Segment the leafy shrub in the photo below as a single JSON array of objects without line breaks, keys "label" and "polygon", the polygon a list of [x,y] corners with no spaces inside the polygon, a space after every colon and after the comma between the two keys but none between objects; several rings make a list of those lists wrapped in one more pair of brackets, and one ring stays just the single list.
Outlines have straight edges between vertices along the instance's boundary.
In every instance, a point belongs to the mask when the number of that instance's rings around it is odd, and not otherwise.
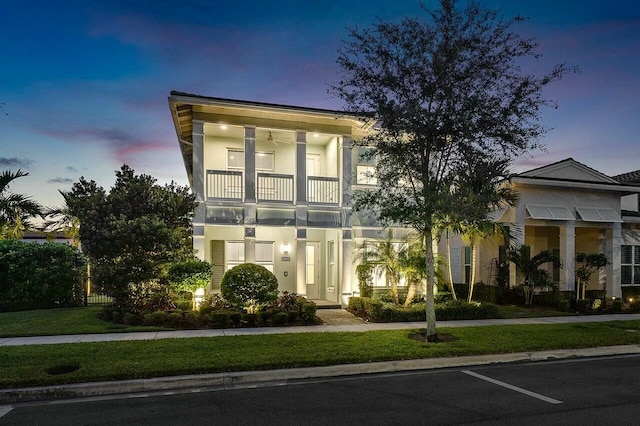
[{"label": "leafy shrub", "polygon": [[167,277],[170,285],[174,291],[184,291],[192,293],[199,288],[205,288],[210,284],[212,271],[211,265],[207,262],[195,258],[187,261],[178,262],[171,265],[168,271]]},{"label": "leafy shrub", "polygon": [[613,299],[611,306],[611,310],[614,312],[622,312],[623,310],[623,300],[621,299],[615,299],[614,301]]},{"label": "leafy shrub", "polygon": [[149,312],[160,310],[166,310],[175,309],[176,307],[172,301],[166,287],[161,285],[156,281],[151,281],[136,285],[131,287],[130,292],[130,300],[129,298],[127,309],[134,313]]},{"label": "leafy shrub", "polygon": [[493,304],[489,303],[466,303],[468,302],[457,300],[459,301],[450,301],[436,305],[435,309],[436,313],[436,318],[443,321],[450,320],[464,320],[497,318],[499,318],[497,307]]},{"label": "leafy shrub", "polygon": [[622,295],[623,299],[627,300],[631,299],[630,298],[635,300],[640,298],[640,286],[623,286],[622,289]]},{"label": "leafy shrub", "polygon": [[310,324],[315,322],[316,314],[317,310],[317,306],[314,302],[308,301],[303,304],[302,309],[301,317],[306,324]]},{"label": "leafy shrub", "polygon": [[167,322],[167,317],[168,315],[166,311],[154,311],[156,312],[145,313],[143,320],[143,325],[148,326],[164,326]]},{"label": "leafy shrub", "polygon": [[274,314],[272,318],[272,325],[278,326],[282,326],[287,324],[289,316],[287,312],[282,311]]},{"label": "leafy shrub", "polygon": [[230,302],[233,306],[242,307],[248,307],[249,311],[254,311],[257,306],[276,300],[278,295],[278,281],[274,274],[262,266],[249,263],[245,263],[236,266],[226,272],[223,277],[221,283],[221,291],[224,298]]},{"label": "leafy shrub", "polygon": [[254,327],[258,325],[258,314],[254,313],[244,313],[246,314],[242,314],[242,321],[249,327]]},{"label": "leafy shrub", "polygon": [[182,324],[183,314],[181,311],[172,311],[174,312],[169,312],[167,316],[167,325],[172,328],[180,328],[181,324]]},{"label": "leafy shrub", "polygon": [[349,300],[349,310],[356,315],[361,317],[367,320],[371,320],[373,321],[381,317],[383,309],[385,305],[382,301],[375,299],[371,298],[357,297],[351,297]]},{"label": "leafy shrub", "polygon": [[629,306],[629,310],[633,312],[640,312],[640,299],[636,298],[634,298],[632,302],[630,302]]},{"label": "leafy shrub", "polygon": [[291,312],[295,311],[300,312],[303,304],[307,301],[307,299],[295,293],[291,293],[284,291],[281,296],[280,295],[274,304],[273,303],[274,308],[280,309],[286,312]]},{"label": "leafy shrub", "polygon": [[212,311],[208,316],[211,323],[214,328],[225,328],[229,326],[230,316],[229,312],[225,311]]},{"label": "leafy shrub", "polygon": [[122,320],[123,324],[130,325],[138,325],[142,324],[143,320],[142,319],[139,315],[133,313],[127,312],[125,312],[122,317]]},{"label": "leafy shrub", "polygon": [[356,266],[356,273],[358,281],[359,291],[360,297],[366,297],[370,298],[373,297],[372,272],[374,265],[368,263],[364,263]]},{"label": "leafy shrub", "polygon": [[[397,306],[393,304],[385,304],[378,300],[366,298],[356,298],[352,297],[349,301],[349,310],[356,315],[371,321],[389,322],[400,321],[422,321],[426,320],[425,303],[414,304],[409,307]],[[448,301],[436,304],[435,308],[436,312],[436,318],[439,320],[456,320],[498,318],[498,313],[497,308],[494,304],[484,303],[470,303],[460,301]]]},{"label": "leafy shrub", "polygon": [[68,245],[48,242],[43,244],[35,243],[28,243],[12,240],[1,240],[0,245],[0,311],[7,310],[37,309],[78,306],[84,303],[84,285],[86,274],[86,262],[84,256],[75,248]]},{"label": "leafy shrub", "polygon": [[232,307],[230,303],[219,293],[207,293],[203,299],[199,307],[199,312],[203,313],[207,313],[216,310],[223,310],[228,309]]}]

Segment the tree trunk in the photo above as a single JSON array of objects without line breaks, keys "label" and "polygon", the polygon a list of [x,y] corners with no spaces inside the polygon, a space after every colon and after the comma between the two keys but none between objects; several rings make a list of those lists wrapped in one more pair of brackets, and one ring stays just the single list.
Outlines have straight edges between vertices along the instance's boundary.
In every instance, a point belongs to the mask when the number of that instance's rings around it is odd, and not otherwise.
[{"label": "tree trunk", "polygon": [[452,274],[451,259],[451,247],[449,231],[447,231],[446,240],[447,261],[447,265],[448,277],[451,291],[453,300],[457,300],[457,296],[455,290]]},{"label": "tree trunk", "polygon": [[424,243],[426,251],[426,271],[427,275],[426,286],[426,321],[427,325],[426,330],[426,337],[427,341],[432,342],[438,341],[436,322],[434,298],[435,271],[434,264],[434,258],[432,242],[433,242],[432,228],[428,227],[424,233]]},{"label": "tree trunk", "polygon": [[471,272],[467,302],[471,304],[474,287],[476,280],[476,268],[477,256],[476,245],[472,241],[471,246]]},{"label": "tree trunk", "polygon": [[409,307],[415,295],[416,289],[416,283],[412,281],[412,282],[408,283],[408,287],[406,299],[404,305],[405,307]]}]

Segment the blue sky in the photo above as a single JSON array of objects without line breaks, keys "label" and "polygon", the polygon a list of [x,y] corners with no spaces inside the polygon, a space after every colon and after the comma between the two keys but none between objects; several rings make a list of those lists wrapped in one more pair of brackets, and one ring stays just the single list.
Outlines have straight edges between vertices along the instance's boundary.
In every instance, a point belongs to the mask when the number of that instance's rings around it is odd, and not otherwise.
[{"label": "blue sky", "polygon": [[[57,206],[63,203],[57,189],[67,190],[82,175],[106,187],[112,186],[115,170],[125,163],[164,182],[187,183],[167,103],[168,92],[175,90],[211,96],[314,107],[339,109],[342,102],[327,95],[327,85],[337,80],[336,51],[350,26],[366,27],[378,17],[388,22],[423,14],[417,1],[384,0],[230,1],[195,0],[176,2],[151,0],[59,1],[3,2],[0,8],[0,103],[0,170],[21,168],[31,175],[16,182],[12,190],[29,194],[45,205]],[[541,71],[558,62],[579,66],[582,71],[550,86],[544,95],[559,102],[559,109],[543,111],[544,124],[555,129],[542,140],[548,149],[516,162],[517,171],[571,157],[609,175],[640,169],[640,6],[627,0],[593,1],[554,0],[520,1],[479,0],[484,5],[502,9],[504,16],[522,15],[531,19],[515,29],[540,41]],[[436,0],[426,0],[427,7],[436,6]]]}]

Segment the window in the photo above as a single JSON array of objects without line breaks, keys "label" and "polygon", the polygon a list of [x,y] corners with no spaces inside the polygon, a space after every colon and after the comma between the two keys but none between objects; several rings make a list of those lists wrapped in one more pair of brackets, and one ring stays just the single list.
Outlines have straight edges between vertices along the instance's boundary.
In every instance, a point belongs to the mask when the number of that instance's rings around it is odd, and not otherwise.
[{"label": "window", "polygon": [[[255,166],[257,171],[264,171],[273,172],[274,168],[274,152],[256,152],[255,159]],[[227,165],[229,169],[244,169],[245,159],[244,151],[237,149],[227,149]]]},{"label": "window", "polygon": [[227,165],[229,169],[244,169],[244,162],[245,164],[244,155],[244,151],[239,150],[227,149]]},{"label": "window", "polygon": [[[255,242],[255,263],[263,266],[270,271],[274,272],[274,242]],[[227,241],[227,270],[232,268],[235,266],[245,262],[244,249],[244,241]]]},{"label": "window", "polygon": [[371,148],[362,147],[358,147],[357,153],[356,180],[356,184],[377,185],[377,179],[375,176],[375,159],[371,155]]},{"label": "window", "polygon": [[623,245],[621,248],[621,285],[640,285],[640,246]]},{"label": "window", "polygon": [[377,183],[377,179],[375,176],[375,166],[359,165],[358,164],[357,169],[356,184],[374,185],[378,184]]}]

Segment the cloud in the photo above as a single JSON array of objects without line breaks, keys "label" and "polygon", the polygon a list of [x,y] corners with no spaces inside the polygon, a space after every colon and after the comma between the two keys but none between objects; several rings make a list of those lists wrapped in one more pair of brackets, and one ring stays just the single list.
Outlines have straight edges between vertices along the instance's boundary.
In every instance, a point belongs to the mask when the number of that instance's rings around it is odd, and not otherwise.
[{"label": "cloud", "polygon": [[78,172],[78,169],[74,168],[76,167],[71,166],[67,166],[65,169],[66,171],[74,173]]},{"label": "cloud", "polygon": [[50,179],[46,182],[48,183],[52,183],[69,184],[74,182],[74,180],[69,178],[55,177],[57,178]]},{"label": "cloud", "polygon": [[0,167],[28,167],[36,162],[32,160],[24,158],[10,157],[11,158],[5,157],[0,157]]}]

